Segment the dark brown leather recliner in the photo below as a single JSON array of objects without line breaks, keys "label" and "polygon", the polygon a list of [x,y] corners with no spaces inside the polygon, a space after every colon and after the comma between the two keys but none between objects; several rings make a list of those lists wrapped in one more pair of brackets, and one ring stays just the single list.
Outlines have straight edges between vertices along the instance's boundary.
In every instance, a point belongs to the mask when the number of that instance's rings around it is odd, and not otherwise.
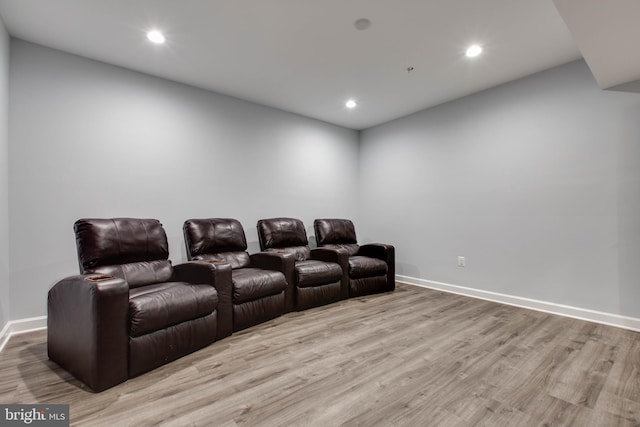
[{"label": "dark brown leather recliner", "polygon": [[231,267],[225,264],[220,265],[204,262],[193,262],[172,266],[168,258],[168,245],[166,235],[159,221],[152,219],[117,218],[113,219],[80,219],[74,225],[81,275],[65,278],[52,287],[48,294],[48,357],[97,392],[103,390],[203,347],[232,333],[231,288]]},{"label": "dark brown leather recliner", "polygon": [[358,246],[353,222],[346,219],[315,219],[314,228],[318,245],[320,247],[348,252],[349,297],[395,290],[395,248],[391,245],[375,243]]},{"label": "dark brown leather recliner", "polygon": [[247,251],[247,243],[243,228],[238,220],[223,218],[212,218],[210,219],[191,219],[186,221],[183,227],[188,258],[192,260],[217,260],[229,264],[232,269],[232,294],[234,331],[238,331],[282,315],[285,308],[285,291],[287,284],[284,274],[277,270],[282,261],[275,254],[261,253],[249,255]]},{"label": "dark brown leather recliner", "polygon": [[285,311],[301,310],[334,302],[348,297],[346,272],[342,267],[346,262],[346,255],[335,251],[324,249],[310,249],[305,229],[301,220],[290,218],[259,219],[257,226],[260,246],[263,251],[274,253],[281,257],[282,263],[281,270],[287,279],[288,287],[285,293]]}]

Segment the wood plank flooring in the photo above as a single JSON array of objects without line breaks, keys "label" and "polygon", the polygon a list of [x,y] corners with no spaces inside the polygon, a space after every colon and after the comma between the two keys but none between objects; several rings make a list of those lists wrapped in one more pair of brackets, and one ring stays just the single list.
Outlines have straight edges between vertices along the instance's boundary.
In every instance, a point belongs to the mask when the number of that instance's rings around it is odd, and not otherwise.
[{"label": "wood plank flooring", "polygon": [[269,426],[640,426],[640,333],[406,285],[399,285],[395,292],[364,297],[285,316],[238,333],[197,352],[99,394],[85,391],[80,383],[47,359],[45,331],[14,336],[0,356],[0,403],[69,403],[72,425]]}]

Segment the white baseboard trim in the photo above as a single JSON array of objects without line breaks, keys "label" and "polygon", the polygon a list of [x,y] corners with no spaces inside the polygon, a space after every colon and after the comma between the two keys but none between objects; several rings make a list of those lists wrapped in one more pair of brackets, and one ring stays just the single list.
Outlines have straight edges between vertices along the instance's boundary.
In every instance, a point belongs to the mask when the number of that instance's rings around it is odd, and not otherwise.
[{"label": "white baseboard trim", "polygon": [[397,282],[466,296],[533,310],[554,314],[558,315],[602,324],[640,332],[640,318],[630,317],[587,309],[531,299],[455,285],[434,281],[400,275],[396,275]]},{"label": "white baseboard trim", "polygon": [[47,316],[38,316],[40,317],[35,317],[10,321],[7,323],[0,333],[0,352],[2,351],[9,340],[14,335],[30,332],[38,330],[46,329],[47,323]]}]

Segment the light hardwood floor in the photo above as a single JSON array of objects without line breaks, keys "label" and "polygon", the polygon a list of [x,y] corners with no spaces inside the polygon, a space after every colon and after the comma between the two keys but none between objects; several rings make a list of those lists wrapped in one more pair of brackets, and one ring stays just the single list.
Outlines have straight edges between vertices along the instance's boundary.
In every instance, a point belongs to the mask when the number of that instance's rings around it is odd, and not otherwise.
[{"label": "light hardwood floor", "polygon": [[395,292],[356,299],[285,316],[239,333],[197,352],[99,394],[84,391],[80,383],[47,359],[45,331],[13,336],[0,357],[0,403],[69,403],[72,425],[94,425],[319,426],[635,426],[640,425],[640,333],[401,284]]}]

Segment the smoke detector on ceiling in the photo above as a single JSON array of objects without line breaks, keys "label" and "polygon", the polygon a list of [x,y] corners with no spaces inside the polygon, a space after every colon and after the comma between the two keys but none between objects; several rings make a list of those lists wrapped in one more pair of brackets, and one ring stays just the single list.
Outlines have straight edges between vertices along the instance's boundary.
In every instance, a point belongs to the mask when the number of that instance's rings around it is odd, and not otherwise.
[{"label": "smoke detector on ceiling", "polygon": [[358,30],[362,31],[367,29],[371,26],[371,22],[370,20],[365,18],[357,19],[354,23],[354,27]]}]

